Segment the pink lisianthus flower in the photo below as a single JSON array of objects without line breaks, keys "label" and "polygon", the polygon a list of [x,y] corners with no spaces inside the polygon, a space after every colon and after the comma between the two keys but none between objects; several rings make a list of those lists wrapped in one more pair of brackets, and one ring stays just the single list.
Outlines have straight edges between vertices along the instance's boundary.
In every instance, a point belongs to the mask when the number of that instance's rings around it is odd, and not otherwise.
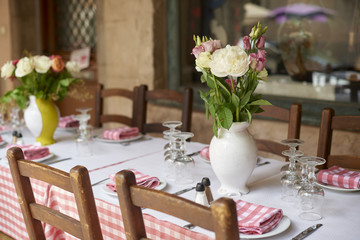
[{"label": "pink lisianthus flower", "polygon": [[205,42],[200,43],[202,44],[198,46],[197,46],[192,49],[192,54],[197,58],[199,57],[200,53],[204,52],[208,52],[212,53],[218,49],[222,48],[221,47],[221,43],[220,40],[209,40]]},{"label": "pink lisianthus flower", "polygon": [[249,36],[245,36],[243,39],[243,43],[245,51],[246,50],[250,50],[251,47],[250,42],[250,37]]},{"label": "pink lisianthus flower", "polygon": [[250,54],[250,66],[252,69],[257,71],[260,72],[265,68],[266,60],[266,51],[264,50],[258,50],[257,54],[253,53]]},{"label": "pink lisianthus flower", "polygon": [[[225,81],[229,86],[231,90],[232,88],[232,92],[236,91],[235,90],[236,85],[236,81],[234,78],[232,81],[233,81],[233,85],[232,85],[231,80],[232,79],[226,79]],[[234,85],[234,89],[233,87]]]},{"label": "pink lisianthus flower", "polygon": [[256,47],[259,49],[263,49],[265,45],[265,40],[267,39],[263,36],[262,36],[257,40],[256,45]]},{"label": "pink lisianthus flower", "polygon": [[198,57],[200,54],[201,53],[205,51],[205,48],[201,45],[199,46],[197,46],[192,49],[192,53],[190,54],[192,54],[196,57],[194,58],[198,58]]}]

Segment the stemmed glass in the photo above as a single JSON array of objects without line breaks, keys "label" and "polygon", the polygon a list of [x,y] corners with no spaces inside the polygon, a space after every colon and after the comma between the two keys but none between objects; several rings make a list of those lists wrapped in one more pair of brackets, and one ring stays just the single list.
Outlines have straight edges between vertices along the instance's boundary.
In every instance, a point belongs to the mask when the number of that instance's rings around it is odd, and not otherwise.
[{"label": "stemmed glass", "polygon": [[[286,139],[281,141],[282,144],[288,146],[289,148],[290,153],[294,153],[295,152],[297,147],[304,143],[304,141],[299,139]],[[290,164],[288,164],[284,166],[280,169],[281,175],[287,174],[289,172],[289,168]],[[295,171],[301,171],[301,167],[295,163]],[[287,156],[291,157],[289,155],[285,155]]]},{"label": "stemmed glass", "polygon": [[11,109],[10,116],[11,126],[13,130],[15,130],[19,133],[20,133],[23,126],[23,122],[20,117],[20,109],[16,107],[14,107]]},{"label": "stemmed glass", "polygon": [[325,163],[325,159],[319,157],[313,156],[309,156],[305,157],[301,157],[301,161],[306,161],[308,166],[309,173],[308,174],[309,184],[300,188],[298,192],[298,197],[300,201],[301,212],[299,216],[305,220],[312,220],[310,221],[318,220],[322,218],[322,208],[324,200],[324,190],[319,186],[315,184],[316,180],[315,170],[317,165],[321,165]]},{"label": "stemmed glass", "polygon": [[175,170],[175,177],[176,183],[181,184],[189,184],[193,182],[193,171],[195,164],[194,159],[191,157],[186,155],[186,140],[194,136],[194,134],[190,132],[181,132],[173,135],[173,138],[181,140],[180,141],[179,147],[178,149],[177,156],[174,162]]},{"label": "stemmed glass", "polygon": [[286,150],[282,152],[283,155],[289,157],[290,162],[287,168],[286,175],[282,176],[281,180],[282,186],[281,199],[288,202],[295,202],[296,200],[295,183],[299,181],[300,179],[301,178],[297,175],[296,160],[297,158],[303,155],[303,151],[296,150],[296,147],[303,143],[303,141],[298,139],[288,139],[280,141],[283,144],[289,146],[289,150]]},{"label": "stemmed glass", "polygon": [[176,128],[181,126],[182,124],[182,122],[180,121],[167,121],[162,124],[162,125],[169,128],[169,130],[167,130],[163,131],[164,137],[164,138],[169,140],[169,144],[168,142],[164,147],[165,150],[170,150],[171,147],[170,147],[172,143],[171,142],[171,135],[175,134],[173,133],[178,133],[181,131],[176,129]]}]

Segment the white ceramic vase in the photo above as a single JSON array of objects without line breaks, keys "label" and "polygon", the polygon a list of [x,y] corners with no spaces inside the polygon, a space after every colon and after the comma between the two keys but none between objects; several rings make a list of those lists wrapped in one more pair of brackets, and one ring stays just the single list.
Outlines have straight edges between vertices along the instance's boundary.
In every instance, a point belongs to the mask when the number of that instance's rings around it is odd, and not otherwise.
[{"label": "white ceramic vase", "polygon": [[40,111],[36,103],[36,97],[34,96],[30,96],[29,99],[29,103],[28,107],[24,110],[24,119],[27,127],[34,137],[36,137],[40,135],[42,128],[42,119]]},{"label": "white ceramic vase", "polygon": [[221,183],[221,188],[217,191],[221,194],[230,196],[246,194],[250,191],[246,184],[256,165],[257,157],[257,147],[254,139],[248,131],[249,122],[234,122],[229,130],[223,128],[219,128],[218,137],[214,136],[211,141],[209,150],[209,154],[212,168],[215,174]]}]

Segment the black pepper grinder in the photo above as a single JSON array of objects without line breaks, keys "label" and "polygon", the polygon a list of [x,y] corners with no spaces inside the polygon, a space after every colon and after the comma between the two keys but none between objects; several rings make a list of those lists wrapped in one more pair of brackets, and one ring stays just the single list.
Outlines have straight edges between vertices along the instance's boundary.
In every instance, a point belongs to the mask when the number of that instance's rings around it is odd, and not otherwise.
[{"label": "black pepper grinder", "polygon": [[205,194],[210,205],[213,201],[213,197],[212,192],[210,186],[210,181],[208,177],[204,177],[202,180],[202,184],[204,185],[205,189]]},{"label": "black pepper grinder", "polygon": [[17,137],[18,133],[15,129],[12,133],[12,137],[11,144],[16,144],[17,140]]},{"label": "black pepper grinder", "polygon": [[209,206],[209,203],[206,196],[205,191],[205,186],[201,183],[197,183],[196,188],[195,202],[205,206]]},{"label": "black pepper grinder", "polygon": [[24,142],[23,138],[22,133],[18,133],[16,143],[18,145],[23,145],[24,143]]}]

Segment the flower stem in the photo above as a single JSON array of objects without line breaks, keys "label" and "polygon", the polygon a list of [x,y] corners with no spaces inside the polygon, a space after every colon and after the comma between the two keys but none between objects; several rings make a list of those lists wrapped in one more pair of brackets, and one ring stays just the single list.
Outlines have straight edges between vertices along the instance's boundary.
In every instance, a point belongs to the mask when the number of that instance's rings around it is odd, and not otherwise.
[{"label": "flower stem", "polygon": [[215,77],[213,73],[212,75],[214,82],[215,88],[215,92],[216,98],[218,103],[221,103],[219,94],[218,85]]}]

